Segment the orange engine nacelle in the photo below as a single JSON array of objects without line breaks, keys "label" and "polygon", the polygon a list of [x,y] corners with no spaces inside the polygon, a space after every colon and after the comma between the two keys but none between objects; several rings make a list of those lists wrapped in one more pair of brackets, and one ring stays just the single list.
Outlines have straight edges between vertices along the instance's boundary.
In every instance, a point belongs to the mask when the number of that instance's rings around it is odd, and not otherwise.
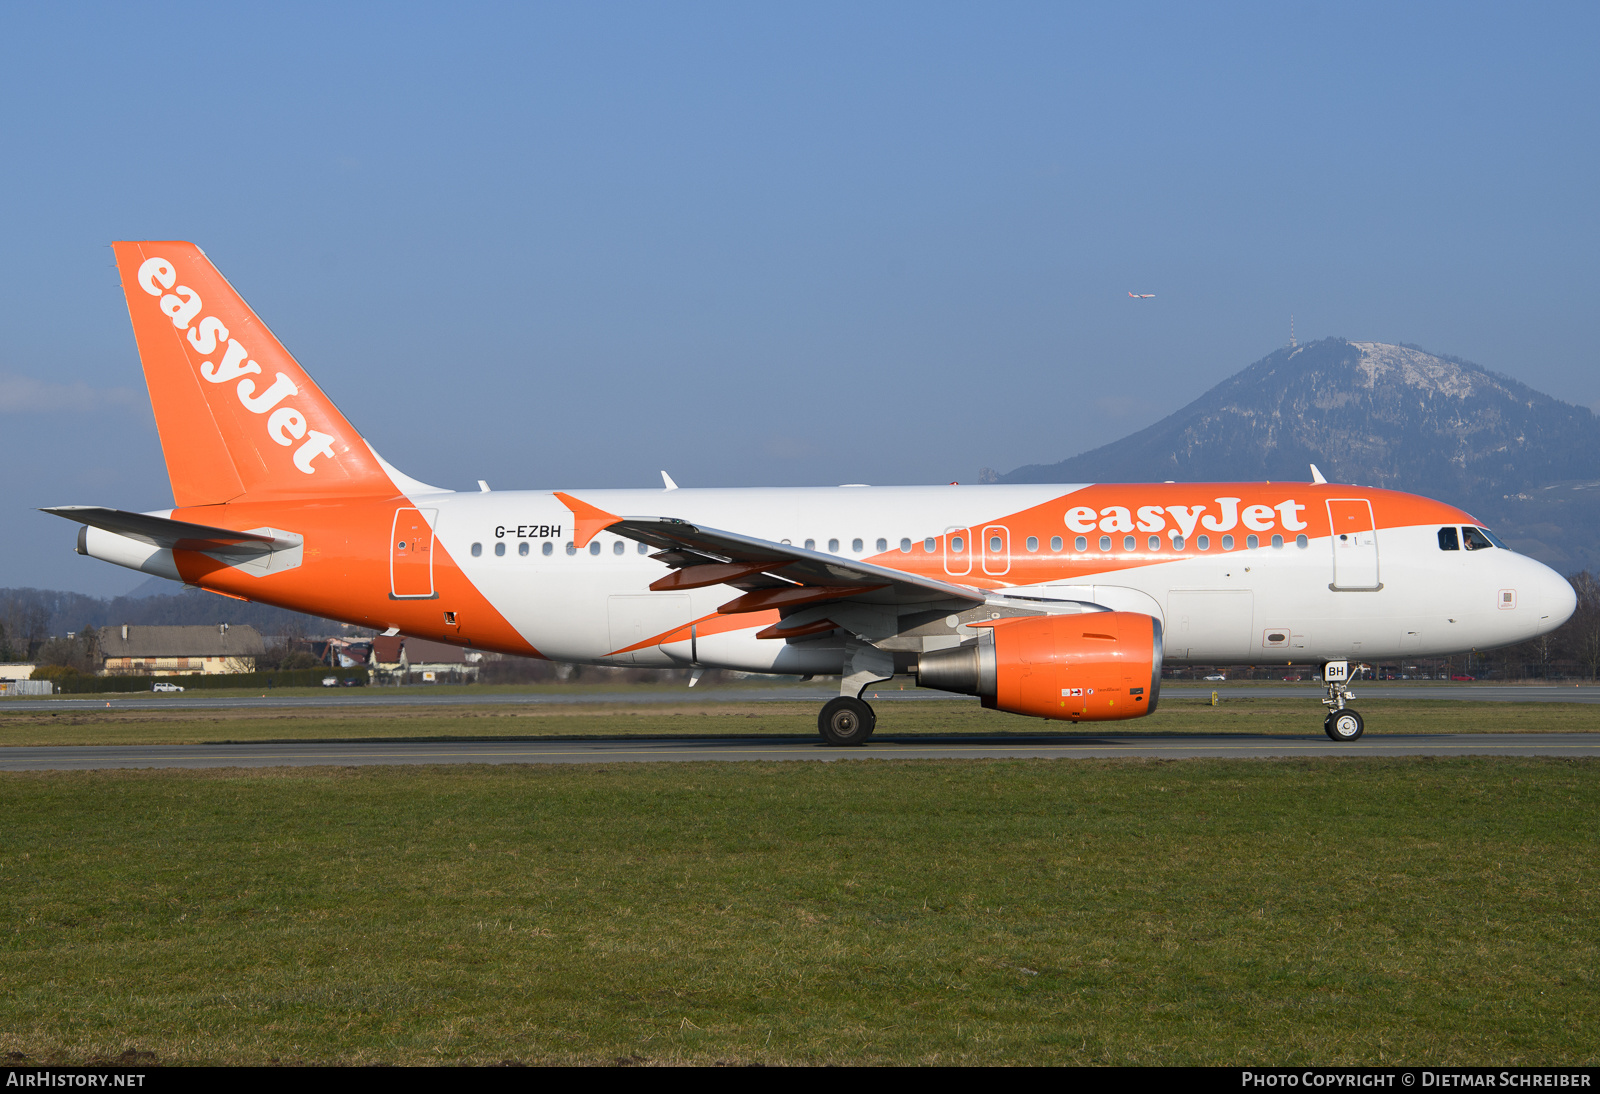
[{"label": "orange engine nacelle", "polygon": [[979,696],[984,706],[1013,713],[1073,721],[1121,720],[1150,714],[1158,704],[1163,644],[1161,623],[1149,615],[1125,612],[1093,612],[1084,614],[1014,617],[970,624],[982,630],[976,640],[955,648],[929,652],[918,656],[918,685]]}]

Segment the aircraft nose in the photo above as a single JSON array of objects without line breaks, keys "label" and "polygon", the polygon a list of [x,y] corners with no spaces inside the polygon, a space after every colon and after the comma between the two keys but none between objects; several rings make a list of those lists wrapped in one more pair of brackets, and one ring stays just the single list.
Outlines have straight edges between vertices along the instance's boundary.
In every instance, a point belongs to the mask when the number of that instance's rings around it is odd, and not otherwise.
[{"label": "aircraft nose", "polygon": [[1576,591],[1570,583],[1557,572],[1547,567],[1542,567],[1539,589],[1541,609],[1540,628],[1553,629],[1563,624],[1574,614],[1577,604]]}]

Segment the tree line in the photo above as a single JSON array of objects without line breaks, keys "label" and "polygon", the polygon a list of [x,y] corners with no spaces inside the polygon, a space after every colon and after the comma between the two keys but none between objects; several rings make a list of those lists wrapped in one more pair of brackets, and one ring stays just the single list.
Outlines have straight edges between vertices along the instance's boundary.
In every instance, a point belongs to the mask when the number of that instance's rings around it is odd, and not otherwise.
[{"label": "tree line", "polygon": [[[263,634],[289,634],[326,633],[337,630],[337,623],[289,610],[225,597],[199,589],[187,589],[173,594],[142,597],[98,598],[75,593],[27,588],[0,588],[0,662],[32,662],[41,660],[53,636],[67,642],[65,636],[116,625],[251,625]],[[60,646],[52,648],[49,663],[68,663],[73,653]]]}]

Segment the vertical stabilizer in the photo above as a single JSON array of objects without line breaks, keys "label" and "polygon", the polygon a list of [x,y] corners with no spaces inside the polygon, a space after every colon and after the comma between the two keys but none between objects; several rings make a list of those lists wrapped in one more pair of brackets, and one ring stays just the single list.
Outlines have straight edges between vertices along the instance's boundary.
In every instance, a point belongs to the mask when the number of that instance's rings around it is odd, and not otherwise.
[{"label": "vertical stabilizer", "polygon": [[175,242],[120,242],[113,245],[177,506],[182,507],[248,500],[396,493],[396,487],[370,447],[194,244]]}]

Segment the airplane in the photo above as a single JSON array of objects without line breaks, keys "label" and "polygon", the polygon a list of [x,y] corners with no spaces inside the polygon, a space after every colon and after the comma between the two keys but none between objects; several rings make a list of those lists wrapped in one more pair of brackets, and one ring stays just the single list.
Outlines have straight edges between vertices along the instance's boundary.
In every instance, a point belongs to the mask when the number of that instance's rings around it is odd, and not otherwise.
[{"label": "airplane", "polygon": [[1326,735],[1351,742],[1365,733],[1348,684],[1350,662],[1433,656],[1515,643],[1553,630],[1574,612],[1576,593],[1558,573],[1512,550],[1466,511],[1416,495],[1342,484],[1282,482],[682,489],[663,473],[663,489],[447,490],[410,478],[377,454],[193,243],[165,241],[113,244],[174,497],[173,509],[139,513],[91,505],[43,510],[79,523],[77,553],[208,590],[372,628],[489,651],[597,665],[730,670],[840,678],[840,693],[819,710],[818,731],[830,746],[863,745],[876,725],[866,688],[905,673],[924,687],[979,697],[988,708],[1072,724],[1139,718],[1157,709],[1163,664],[1322,664]]},{"label": "airplane", "polygon": [[1135,294],[1129,291],[1128,295],[1130,298],[1141,299],[1145,299],[1154,298],[1155,294]]}]

